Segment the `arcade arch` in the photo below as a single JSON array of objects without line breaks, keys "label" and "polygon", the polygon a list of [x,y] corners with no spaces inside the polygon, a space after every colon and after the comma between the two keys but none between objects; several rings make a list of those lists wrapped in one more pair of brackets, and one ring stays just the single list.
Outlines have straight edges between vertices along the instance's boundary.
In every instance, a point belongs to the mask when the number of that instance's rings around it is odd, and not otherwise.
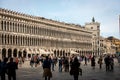
[{"label": "arcade arch", "polygon": [[6,56],[6,49],[4,47],[2,50],[2,58],[5,58]]},{"label": "arcade arch", "polygon": [[8,51],[8,58],[12,57],[12,49],[9,48]]},{"label": "arcade arch", "polygon": [[13,57],[17,57],[17,50],[16,47],[13,51]]}]

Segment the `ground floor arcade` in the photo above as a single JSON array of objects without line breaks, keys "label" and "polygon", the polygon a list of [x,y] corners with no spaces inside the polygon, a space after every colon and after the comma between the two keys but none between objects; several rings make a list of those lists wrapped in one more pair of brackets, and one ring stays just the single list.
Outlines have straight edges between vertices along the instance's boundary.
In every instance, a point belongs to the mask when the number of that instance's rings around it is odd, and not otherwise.
[{"label": "ground floor arcade", "polygon": [[21,57],[28,58],[32,57],[32,55],[36,54],[40,55],[45,54],[49,54],[53,56],[59,57],[64,56],[70,56],[72,54],[76,54],[77,53],[79,55],[93,55],[91,50],[83,50],[75,49],[71,49],[67,48],[69,49],[55,48],[41,48],[35,47],[37,48],[33,47],[4,47],[0,48],[0,58],[3,59],[5,57],[9,57],[7,58],[12,57]]}]

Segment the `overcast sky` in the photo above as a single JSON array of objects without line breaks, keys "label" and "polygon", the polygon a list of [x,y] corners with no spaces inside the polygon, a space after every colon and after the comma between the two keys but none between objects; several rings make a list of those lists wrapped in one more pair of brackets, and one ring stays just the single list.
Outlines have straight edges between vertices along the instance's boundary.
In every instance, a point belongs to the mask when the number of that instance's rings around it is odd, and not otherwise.
[{"label": "overcast sky", "polygon": [[101,30],[101,36],[105,37],[112,36],[117,37],[115,38],[120,38],[119,33],[119,24],[120,6],[120,0],[0,0],[0,8],[4,8],[28,14],[36,16],[39,16],[63,22],[70,23],[79,24],[84,26],[86,22],[91,22],[93,16],[95,19],[95,21],[99,22],[101,26],[100,28]]}]

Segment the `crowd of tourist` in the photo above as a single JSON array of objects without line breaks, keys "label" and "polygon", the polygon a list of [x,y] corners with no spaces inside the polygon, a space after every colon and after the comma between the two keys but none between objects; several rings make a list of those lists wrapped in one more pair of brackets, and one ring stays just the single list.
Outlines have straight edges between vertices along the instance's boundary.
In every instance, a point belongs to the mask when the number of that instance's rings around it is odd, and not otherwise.
[{"label": "crowd of tourist", "polygon": [[[56,65],[58,65],[58,68],[59,72],[67,72],[71,75],[73,76],[74,80],[78,80],[78,76],[81,75],[82,75],[82,68],[80,67],[81,63],[84,63],[84,66],[87,66],[91,61],[91,65],[92,69],[95,69],[97,64],[101,70],[103,66],[101,65],[105,64],[106,72],[110,71],[114,71],[114,56],[110,55],[107,55],[103,57],[104,56],[99,56],[96,60],[96,56],[74,56],[76,55],[69,57],[59,57],[45,56],[33,55],[30,59],[30,65],[27,66],[36,67],[39,65],[41,65],[43,68],[43,78],[44,76],[45,80],[49,80],[51,79],[53,75],[52,76],[52,71],[56,71],[55,70]],[[5,58],[2,60],[0,60],[0,72],[1,80],[6,80],[5,78],[5,74],[9,75],[8,76],[8,80],[16,80],[16,70],[24,64],[25,60],[25,59],[21,57],[19,58]],[[120,54],[118,57],[117,55],[118,62],[120,65]]]},{"label": "crowd of tourist", "polygon": [[[82,61],[82,64],[84,61],[84,66],[87,66],[88,63],[91,62],[91,65],[92,69],[95,69],[96,65],[99,65],[99,68],[102,69],[102,65],[105,64],[106,71],[114,71],[114,60],[115,56],[111,55],[107,55],[105,56],[101,56],[97,57],[97,58],[96,60],[96,56],[79,56],[63,57],[57,57],[59,58],[55,57],[47,56],[47,58],[45,57],[38,57],[38,55],[36,59],[36,56],[34,56],[31,58],[30,65],[32,60],[32,64],[36,65],[37,64],[39,65],[41,63],[43,67],[44,73],[45,80],[49,80],[50,80],[50,79],[52,76],[52,71],[56,70],[53,68],[57,65],[55,64],[58,64],[58,68],[59,72],[64,72],[62,71],[67,72],[71,73],[69,74],[74,76],[74,80],[78,80],[79,73],[81,76],[82,74],[82,70],[80,66]],[[49,60],[49,70],[44,67],[45,64],[46,66],[46,58],[48,62]],[[47,73],[48,72],[49,74],[48,79],[45,77],[45,76]],[[118,62],[120,63],[120,56],[116,57],[118,58]],[[36,61],[41,61],[37,63],[36,62]],[[33,67],[33,66],[34,65],[30,66]]]}]

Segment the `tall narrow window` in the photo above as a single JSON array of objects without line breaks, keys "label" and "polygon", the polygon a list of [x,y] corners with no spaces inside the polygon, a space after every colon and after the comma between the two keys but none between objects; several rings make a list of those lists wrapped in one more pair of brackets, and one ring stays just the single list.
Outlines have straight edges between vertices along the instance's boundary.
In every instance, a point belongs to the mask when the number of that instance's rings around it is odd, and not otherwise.
[{"label": "tall narrow window", "polygon": [[2,24],[1,28],[3,31],[4,22],[2,20],[1,24]]}]

